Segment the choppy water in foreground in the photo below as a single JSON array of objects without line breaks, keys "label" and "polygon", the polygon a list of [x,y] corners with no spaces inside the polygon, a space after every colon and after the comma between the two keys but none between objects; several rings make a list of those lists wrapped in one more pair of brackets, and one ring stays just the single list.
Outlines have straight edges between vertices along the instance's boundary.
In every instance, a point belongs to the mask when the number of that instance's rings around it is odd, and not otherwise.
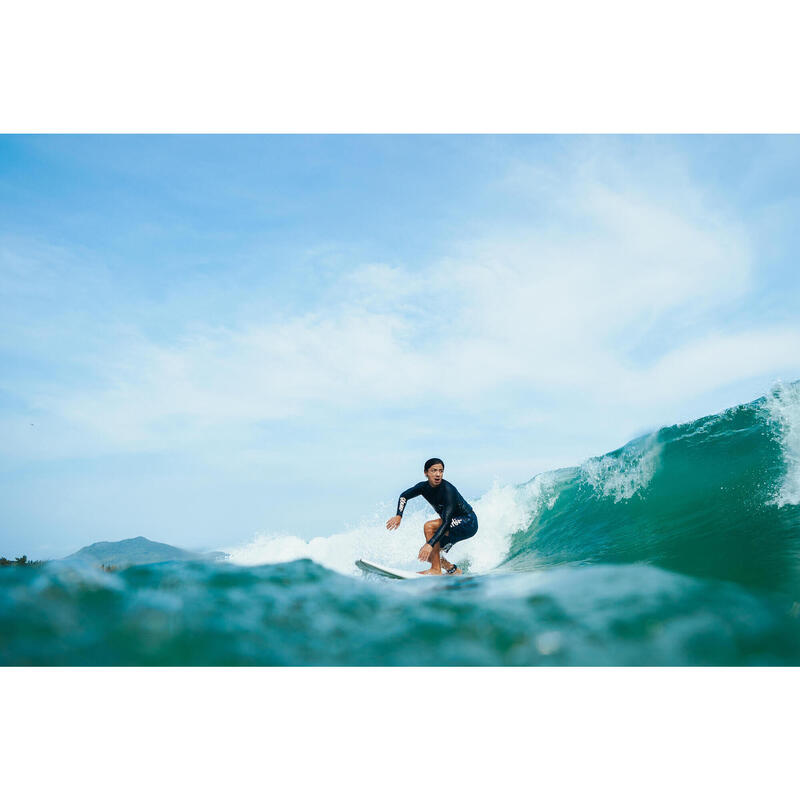
[{"label": "choppy water in foreground", "polygon": [[800,665],[800,385],[780,386],[767,397],[711,417],[664,429],[578,467],[539,475],[521,487],[496,487],[474,503],[482,524],[478,536],[451,552],[473,575],[401,583],[358,574],[352,560],[362,556],[409,568],[426,512],[418,510],[403,534],[393,537],[366,529],[308,542],[289,536],[263,536],[233,553],[233,563],[170,563],[133,567],[113,573],[53,564],[42,569],[9,567],[0,570],[0,663],[23,665]]},{"label": "choppy water in foreground", "polygon": [[170,563],[131,568],[114,574],[42,573],[14,568],[5,576],[0,657],[5,664],[163,665],[435,665],[800,664],[800,623],[790,603],[745,591],[733,584],[690,578],[647,565],[563,567],[532,574],[496,574],[432,583],[353,579],[306,560],[250,568],[222,565]]}]

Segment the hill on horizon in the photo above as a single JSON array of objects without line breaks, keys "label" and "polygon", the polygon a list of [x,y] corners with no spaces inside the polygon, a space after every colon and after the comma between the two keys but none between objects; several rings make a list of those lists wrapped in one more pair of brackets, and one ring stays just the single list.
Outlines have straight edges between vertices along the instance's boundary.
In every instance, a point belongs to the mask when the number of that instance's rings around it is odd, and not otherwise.
[{"label": "hill on horizon", "polygon": [[142,536],[113,542],[107,541],[95,542],[60,560],[65,561],[79,561],[95,565],[118,566],[128,566],[169,561],[220,561],[228,554],[217,552],[203,554],[183,549],[164,543],[152,541]]}]

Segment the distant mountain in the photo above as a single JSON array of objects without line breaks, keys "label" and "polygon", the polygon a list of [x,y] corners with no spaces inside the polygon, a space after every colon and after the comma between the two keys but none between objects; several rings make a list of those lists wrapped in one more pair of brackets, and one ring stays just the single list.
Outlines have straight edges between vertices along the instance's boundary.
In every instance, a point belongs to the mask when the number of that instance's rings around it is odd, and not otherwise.
[{"label": "distant mountain", "polygon": [[79,561],[93,565],[126,566],[171,561],[217,561],[226,558],[227,554],[219,552],[203,554],[186,550],[163,543],[152,541],[142,536],[115,542],[97,542],[81,549],[61,560],[68,561]]}]

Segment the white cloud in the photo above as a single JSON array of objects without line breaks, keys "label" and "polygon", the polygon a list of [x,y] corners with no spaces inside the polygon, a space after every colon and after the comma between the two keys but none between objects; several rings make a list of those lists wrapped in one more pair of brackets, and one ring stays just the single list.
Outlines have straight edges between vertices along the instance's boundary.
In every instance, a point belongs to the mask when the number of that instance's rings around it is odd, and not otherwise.
[{"label": "white cloud", "polygon": [[[168,448],[215,427],[238,426],[305,415],[324,416],[375,408],[402,409],[438,401],[466,404],[478,414],[505,389],[530,392],[532,406],[538,396],[567,399],[593,417],[596,404],[619,404],[618,416],[641,426],[679,397],[700,393],[745,377],[800,366],[800,328],[738,330],[724,318],[728,308],[748,295],[754,266],[745,229],[714,217],[700,194],[684,181],[661,195],[634,185],[620,188],[584,172],[561,182],[553,175],[530,189],[555,209],[545,225],[457,242],[448,258],[425,266],[366,265],[344,273],[327,301],[290,320],[241,325],[234,320],[164,343],[138,335],[113,342],[93,390],[71,391],[55,386],[37,392],[38,405],[120,448]],[[634,360],[630,354],[646,337],[654,343]],[[509,179],[519,191],[523,178]]]},{"label": "white cloud", "polygon": [[673,396],[688,390],[698,394],[710,391],[719,386],[769,373],[777,378],[786,367],[800,371],[800,328],[769,327],[726,335],[715,334],[690,343],[671,352],[648,369],[638,373],[631,373],[623,383],[638,393],[640,401],[651,403],[660,397]]}]

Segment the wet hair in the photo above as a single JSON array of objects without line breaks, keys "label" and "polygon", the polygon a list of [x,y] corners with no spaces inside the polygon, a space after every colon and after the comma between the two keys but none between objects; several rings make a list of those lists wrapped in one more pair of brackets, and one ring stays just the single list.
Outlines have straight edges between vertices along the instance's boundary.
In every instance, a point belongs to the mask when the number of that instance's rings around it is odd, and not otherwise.
[{"label": "wet hair", "polygon": [[425,474],[434,464],[441,464],[444,470],[444,464],[442,460],[438,458],[429,458],[425,463],[424,468]]}]

